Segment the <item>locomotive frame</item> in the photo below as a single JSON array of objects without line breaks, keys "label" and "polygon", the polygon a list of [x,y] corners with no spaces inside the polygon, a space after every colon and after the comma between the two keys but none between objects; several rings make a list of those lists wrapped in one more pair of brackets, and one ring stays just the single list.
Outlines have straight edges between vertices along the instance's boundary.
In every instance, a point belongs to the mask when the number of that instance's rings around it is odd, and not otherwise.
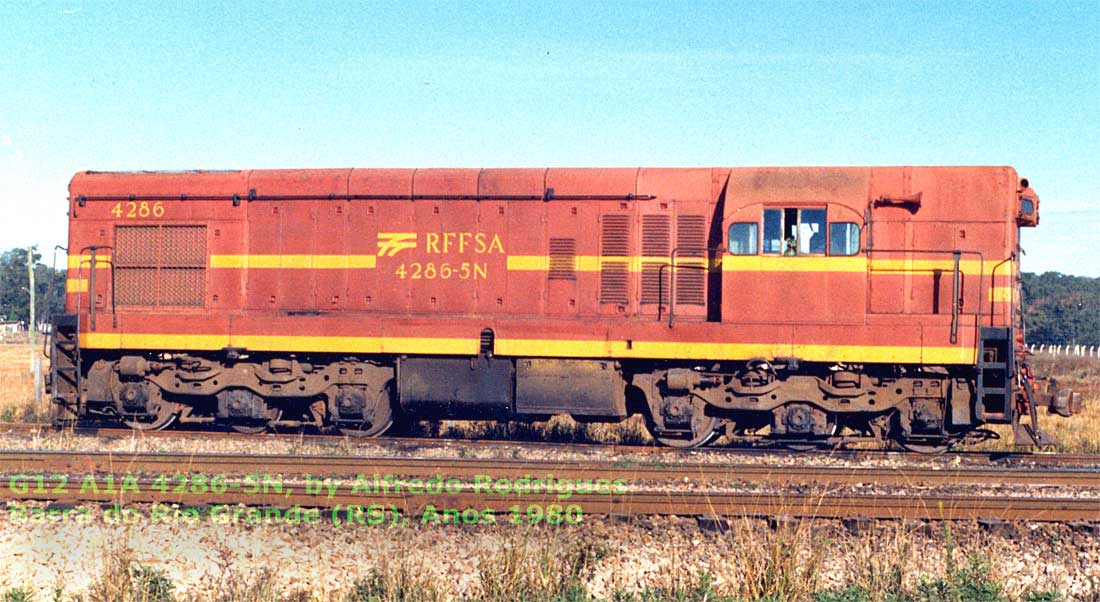
[{"label": "locomotive frame", "polygon": [[164,428],[175,422],[220,423],[244,432],[308,425],[371,437],[410,420],[467,419],[536,420],[567,413],[582,421],[617,421],[641,413],[657,441],[679,447],[703,446],[718,437],[767,438],[797,449],[863,439],[890,440],[915,451],[937,451],[981,433],[982,423],[1011,423],[1020,442],[1049,443],[1037,426],[1037,405],[1072,412],[1072,394],[1036,390],[1023,355],[1023,315],[1019,284],[1019,228],[1038,225],[1038,195],[1008,167],[476,169],[369,169],[206,172],[78,173],[70,184],[67,313],[54,319],[49,379],[57,424],[100,415],[140,429]]}]

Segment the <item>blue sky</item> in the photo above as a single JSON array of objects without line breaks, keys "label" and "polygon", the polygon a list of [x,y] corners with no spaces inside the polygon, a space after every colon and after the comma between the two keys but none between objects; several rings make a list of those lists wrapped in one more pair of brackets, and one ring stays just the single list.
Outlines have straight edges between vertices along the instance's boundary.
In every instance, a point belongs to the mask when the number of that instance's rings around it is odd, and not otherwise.
[{"label": "blue sky", "polygon": [[977,164],[1012,165],[1031,181],[1042,197],[1041,227],[1025,232],[1025,270],[1100,276],[1100,69],[1100,3],[627,3],[505,3],[471,6],[461,3],[95,3],[76,0],[38,4],[0,1],[0,199],[7,222],[0,232],[0,248],[36,243],[45,249],[65,242],[64,200],[69,177],[78,170],[372,166],[595,166]]}]

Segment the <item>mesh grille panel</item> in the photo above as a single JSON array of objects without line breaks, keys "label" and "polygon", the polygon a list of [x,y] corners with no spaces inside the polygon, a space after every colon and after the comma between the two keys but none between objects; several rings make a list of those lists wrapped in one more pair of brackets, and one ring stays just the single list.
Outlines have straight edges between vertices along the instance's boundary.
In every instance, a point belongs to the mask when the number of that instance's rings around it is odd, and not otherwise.
[{"label": "mesh grille panel", "polygon": [[201,268],[161,268],[159,272],[159,301],[161,305],[192,306],[202,306],[204,301],[204,276],[205,270]]},{"label": "mesh grille panel", "polygon": [[159,226],[115,226],[116,243],[113,255],[113,260],[116,266],[154,266],[158,264],[158,244]]},{"label": "mesh grille panel", "polygon": [[115,267],[115,300],[117,305],[128,305],[152,306],[156,304],[156,284],[157,268]]},{"label": "mesh grille panel", "polygon": [[199,225],[177,225],[155,226],[115,226],[115,247],[113,251],[115,270],[115,304],[124,306],[203,306],[205,297],[206,227]]},{"label": "mesh grille panel", "polygon": [[549,249],[550,255],[548,280],[575,280],[575,274],[576,240],[572,238],[551,238],[549,242]]},{"label": "mesh grille panel", "polygon": [[204,267],[206,259],[206,226],[164,226],[162,230],[161,253],[162,264],[166,266],[191,266]]}]

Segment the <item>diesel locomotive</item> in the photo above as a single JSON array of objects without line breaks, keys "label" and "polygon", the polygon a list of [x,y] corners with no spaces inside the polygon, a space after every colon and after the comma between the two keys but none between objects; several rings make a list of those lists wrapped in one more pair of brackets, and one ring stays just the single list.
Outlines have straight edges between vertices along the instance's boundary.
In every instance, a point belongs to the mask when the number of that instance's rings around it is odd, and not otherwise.
[{"label": "diesel locomotive", "polygon": [[1039,224],[1039,197],[1010,167],[901,167],[422,169],[340,169],[77,173],[70,182],[66,312],[53,320],[49,382],[55,423],[97,418],[120,421],[136,429],[162,429],[174,423],[217,423],[244,432],[308,426],[371,437],[412,419],[538,420],[565,413],[580,421],[619,421],[640,413],[657,442],[678,447],[703,446],[722,434],[734,439],[766,439],[797,448],[864,439],[893,442],[913,451],[936,451],[978,435],[988,423],[1012,423],[1019,440],[1044,444],[1035,408],[1046,404],[1068,413],[1068,397],[1036,388],[1024,360],[1019,229]]}]

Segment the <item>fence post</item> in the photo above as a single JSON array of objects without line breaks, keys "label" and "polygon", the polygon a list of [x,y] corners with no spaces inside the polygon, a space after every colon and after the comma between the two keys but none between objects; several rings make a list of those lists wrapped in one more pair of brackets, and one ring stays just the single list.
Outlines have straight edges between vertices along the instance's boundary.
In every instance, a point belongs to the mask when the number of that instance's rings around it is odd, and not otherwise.
[{"label": "fence post", "polygon": [[28,287],[29,297],[29,317],[28,332],[30,352],[31,371],[33,375],[34,397],[36,405],[41,403],[42,392],[41,379],[42,375],[41,368],[41,360],[37,351],[36,337],[35,290],[35,278],[34,269],[33,246],[27,246]]}]

